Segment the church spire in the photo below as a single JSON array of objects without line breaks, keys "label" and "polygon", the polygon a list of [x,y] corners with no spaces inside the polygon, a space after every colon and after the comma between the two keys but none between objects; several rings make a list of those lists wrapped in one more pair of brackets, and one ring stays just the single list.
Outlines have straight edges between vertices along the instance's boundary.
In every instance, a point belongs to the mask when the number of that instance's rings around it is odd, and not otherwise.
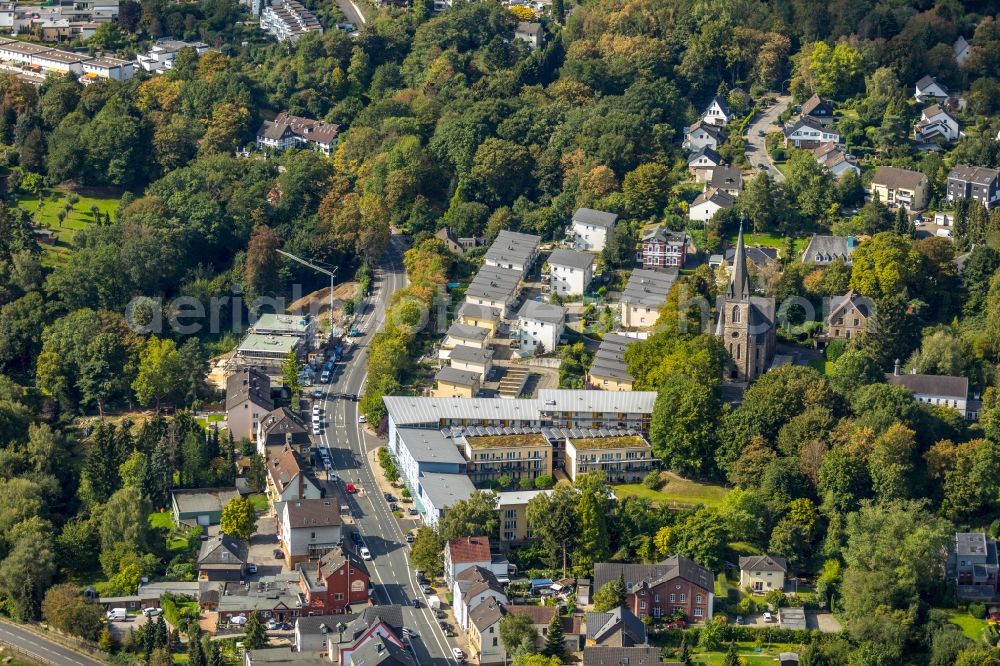
[{"label": "church spire", "polygon": [[745,246],[744,242],[742,221],[741,220],[739,231],[736,250],[734,255],[732,276],[727,291],[727,300],[737,300],[748,301],[751,295],[750,280],[747,265]]}]

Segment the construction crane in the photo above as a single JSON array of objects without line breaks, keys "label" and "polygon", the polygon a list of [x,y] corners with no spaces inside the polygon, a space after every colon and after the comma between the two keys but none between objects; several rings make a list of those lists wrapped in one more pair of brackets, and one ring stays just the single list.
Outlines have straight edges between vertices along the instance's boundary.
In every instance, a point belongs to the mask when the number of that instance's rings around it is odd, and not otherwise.
[{"label": "construction crane", "polygon": [[276,252],[316,271],[330,277],[329,310],[330,332],[332,336],[334,329],[333,301],[334,283],[334,279],[337,267],[333,266],[329,269],[324,268],[281,249],[276,249]]}]

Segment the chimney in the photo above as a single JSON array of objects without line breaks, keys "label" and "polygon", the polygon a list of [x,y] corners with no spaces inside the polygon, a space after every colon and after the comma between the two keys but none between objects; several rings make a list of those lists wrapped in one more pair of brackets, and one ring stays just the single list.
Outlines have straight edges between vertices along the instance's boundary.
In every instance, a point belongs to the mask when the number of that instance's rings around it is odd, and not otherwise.
[{"label": "chimney", "polygon": [[894,373],[895,377],[900,375],[900,361],[897,357],[897,359],[895,359],[894,368]]}]

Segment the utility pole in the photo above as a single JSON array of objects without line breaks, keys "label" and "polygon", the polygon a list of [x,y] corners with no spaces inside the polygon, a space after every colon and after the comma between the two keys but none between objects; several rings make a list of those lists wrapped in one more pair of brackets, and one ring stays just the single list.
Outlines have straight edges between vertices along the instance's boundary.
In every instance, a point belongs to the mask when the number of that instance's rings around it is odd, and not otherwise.
[{"label": "utility pole", "polygon": [[318,272],[329,276],[330,280],[329,309],[330,335],[332,336],[334,326],[333,303],[334,279],[337,267],[331,267],[331,269],[326,269],[281,249],[275,249],[276,252]]}]

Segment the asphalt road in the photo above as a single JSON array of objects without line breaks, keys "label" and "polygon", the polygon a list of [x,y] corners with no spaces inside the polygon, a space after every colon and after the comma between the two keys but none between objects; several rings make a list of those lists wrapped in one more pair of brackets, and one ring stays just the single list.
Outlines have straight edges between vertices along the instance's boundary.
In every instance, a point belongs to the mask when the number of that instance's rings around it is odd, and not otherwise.
[{"label": "asphalt road", "polygon": [[327,397],[323,405],[325,425],[320,441],[330,452],[334,467],[341,483],[356,483],[361,490],[361,494],[345,495],[356,516],[359,531],[373,558],[368,564],[375,587],[376,598],[382,603],[409,606],[414,598],[420,599],[421,607],[405,614],[417,635],[412,640],[415,656],[420,666],[452,664],[451,646],[428,607],[425,597],[415,585],[414,570],[409,561],[409,547],[404,540],[404,533],[383,498],[376,482],[369,453],[383,444],[378,438],[368,435],[364,426],[358,423],[358,402],[329,398],[330,393],[362,394],[367,372],[368,345],[372,334],[383,325],[389,295],[405,286],[406,280],[402,260],[403,241],[394,235],[380,267],[374,275],[372,296],[367,300],[359,328],[365,335],[353,339],[346,362],[337,374],[335,382],[327,386]]},{"label": "asphalt road", "polygon": [[790,103],[791,97],[787,95],[777,96],[775,103],[755,119],[747,129],[746,144],[746,150],[747,160],[755,172],[760,171],[758,164],[762,162],[769,166],[768,172],[775,183],[784,181],[784,175],[777,169],[766,150],[765,137],[759,136],[759,132],[770,133],[779,129],[774,123]]},{"label": "asphalt road", "polygon": [[52,664],[58,666],[68,665],[85,666],[105,666],[106,662],[98,660],[68,649],[33,632],[5,621],[0,621],[0,643],[8,644],[24,652],[35,660],[47,664]]},{"label": "asphalt road", "polygon": [[348,21],[354,24],[357,29],[359,29],[366,24],[366,20],[358,5],[352,0],[337,0],[337,4],[339,8],[345,15]]}]

